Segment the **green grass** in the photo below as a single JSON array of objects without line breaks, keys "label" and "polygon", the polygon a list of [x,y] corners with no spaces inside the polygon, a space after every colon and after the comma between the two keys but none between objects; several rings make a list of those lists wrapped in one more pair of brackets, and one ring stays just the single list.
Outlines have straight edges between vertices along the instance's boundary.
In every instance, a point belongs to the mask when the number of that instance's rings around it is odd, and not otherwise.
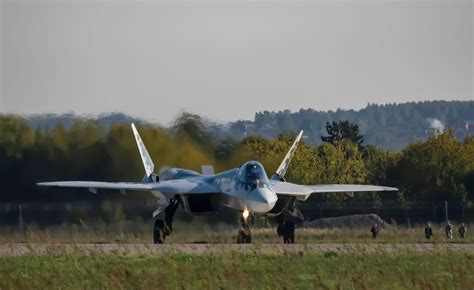
[{"label": "green grass", "polygon": [[471,289],[474,284],[474,255],[466,253],[417,253],[409,252],[389,253],[354,254],[318,253],[302,252],[298,254],[282,255],[256,254],[250,255],[234,253],[211,255],[186,255],[178,254],[146,256],[96,255],[61,255],[0,257],[0,289],[98,289],[102,288],[117,289],[277,289],[408,289]]},{"label": "green grass", "polygon": [[[139,223],[132,223],[123,225],[101,226],[81,224],[77,225],[64,225],[42,229],[29,225],[22,234],[16,228],[4,229],[0,232],[0,243],[152,243],[151,224]],[[296,229],[296,243],[427,243],[453,243],[474,243],[474,233],[468,228],[467,236],[462,240],[455,231],[453,239],[447,240],[442,229],[435,226],[433,238],[427,241],[424,237],[423,227],[419,226],[413,228],[393,227],[381,230],[378,239],[372,239],[369,229]],[[172,235],[166,238],[166,243],[235,243],[238,228],[227,224],[209,225],[178,222],[175,226]],[[275,228],[253,228],[252,233],[252,243],[282,243],[282,238],[277,235]]]}]

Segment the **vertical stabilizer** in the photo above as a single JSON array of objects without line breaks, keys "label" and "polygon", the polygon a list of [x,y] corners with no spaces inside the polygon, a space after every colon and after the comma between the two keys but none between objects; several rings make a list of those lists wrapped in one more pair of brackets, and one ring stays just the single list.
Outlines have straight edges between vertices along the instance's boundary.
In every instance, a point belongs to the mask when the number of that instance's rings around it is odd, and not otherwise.
[{"label": "vertical stabilizer", "polygon": [[131,125],[133,130],[136,141],[140,154],[145,170],[147,177],[149,177],[153,174],[154,168],[154,164],[150,157],[142,140],[134,124],[132,123]]},{"label": "vertical stabilizer", "polygon": [[276,172],[272,177],[272,179],[276,180],[280,180],[284,178],[285,175],[291,161],[294,155],[301,138],[303,134],[303,130],[301,130],[290,149],[289,150]]}]

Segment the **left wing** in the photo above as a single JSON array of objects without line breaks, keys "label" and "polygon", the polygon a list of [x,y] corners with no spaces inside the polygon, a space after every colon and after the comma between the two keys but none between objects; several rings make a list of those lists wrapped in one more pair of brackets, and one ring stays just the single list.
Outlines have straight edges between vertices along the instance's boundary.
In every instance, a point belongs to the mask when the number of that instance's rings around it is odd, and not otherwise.
[{"label": "left wing", "polygon": [[340,193],[345,192],[349,193],[358,192],[367,192],[390,191],[398,191],[398,188],[391,187],[368,185],[344,184],[336,184],[314,185],[299,185],[287,182],[283,182],[274,180],[270,180],[270,184],[277,195],[282,195],[293,196],[300,200],[306,200],[311,194],[316,193]]},{"label": "left wing", "polygon": [[326,184],[324,185],[310,185],[306,186],[313,190],[313,193],[325,193],[348,192],[369,192],[390,191],[398,191],[398,189],[393,187],[370,185],[346,184]]}]

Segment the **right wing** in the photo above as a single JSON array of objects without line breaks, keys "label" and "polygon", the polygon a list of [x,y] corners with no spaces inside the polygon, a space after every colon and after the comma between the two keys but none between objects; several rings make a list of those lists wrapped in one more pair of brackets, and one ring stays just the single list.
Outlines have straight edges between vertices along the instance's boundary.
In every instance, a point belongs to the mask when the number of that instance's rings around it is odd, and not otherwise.
[{"label": "right wing", "polygon": [[36,185],[43,186],[61,187],[78,188],[88,188],[92,191],[91,189],[108,189],[125,190],[148,191],[153,190],[152,183],[145,183],[111,182],[107,182],[85,181],[56,181],[52,182],[41,182]]},{"label": "right wing", "polygon": [[113,189],[123,191],[127,190],[142,191],[154,191],[163,193],[166,197],[171,198],[175,195],[186,194],[221,193],[221,190],[212,182],[205,180],[189,180],[179,179],[177,180],[171,180],[152,183],[139,183],[117,182],[107,182],[85,181],[67,181],[45,182],[38,183],[37,185],[42,186],[68,187],[71,188],[88,188],[91,192],[96,193],[98,189]]}]

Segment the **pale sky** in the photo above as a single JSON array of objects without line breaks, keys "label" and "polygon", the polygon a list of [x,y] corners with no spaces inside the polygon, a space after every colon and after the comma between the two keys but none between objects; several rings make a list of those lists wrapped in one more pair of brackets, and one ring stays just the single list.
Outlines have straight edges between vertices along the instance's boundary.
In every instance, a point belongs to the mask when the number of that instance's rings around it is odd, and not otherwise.
[{"label": "pale sky", "polygon": [[74,112],[80,114],[95,114],[118,111],[167,124],[184,109],[218,121],[230,121],[238,119],[252,119],[256,111],[309,108],[324,110],[343,108],[360,109],[370,103],[385,103],[440,99],[472,100],[474,78],[473,1],[310,1],[236,1],[161,1],[1,0],[0,112],[25,114]]}]

